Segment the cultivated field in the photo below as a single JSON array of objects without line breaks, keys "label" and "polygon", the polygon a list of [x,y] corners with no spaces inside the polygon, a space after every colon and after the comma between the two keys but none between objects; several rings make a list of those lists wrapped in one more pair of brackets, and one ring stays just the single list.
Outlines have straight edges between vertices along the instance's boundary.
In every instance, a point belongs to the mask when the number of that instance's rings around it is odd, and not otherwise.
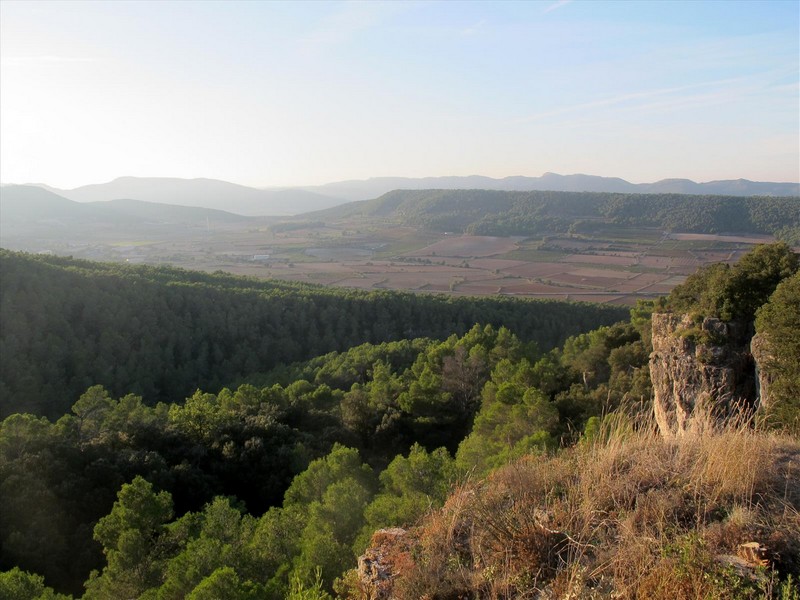
[{"label": "cultivated field", "polygon": [[468,295],[504,295],[633,304],[639,299],[665,295],[701,265],[720,261],[733,263],[754,244],[773,241],[771,237],[758,235],[733,236],[671,233],[645,229],[618,230],[591,237],[583,235],[548,236],[541,238],[470,236],[423,231],[376,221],[353,220],[326,224],[281,223],[276,219],[260,219],[244,225],[210,225],[205,228],[143,232],[132,235],[115,234],[113,230],[82,232],[72,238],[44,239],[28,236],[20,249],[68,254],[78,257],[134,263],[169,264],[187,268],[210,271],[220,270],[262,278],[273,278],[368,290],[401,290]]}]

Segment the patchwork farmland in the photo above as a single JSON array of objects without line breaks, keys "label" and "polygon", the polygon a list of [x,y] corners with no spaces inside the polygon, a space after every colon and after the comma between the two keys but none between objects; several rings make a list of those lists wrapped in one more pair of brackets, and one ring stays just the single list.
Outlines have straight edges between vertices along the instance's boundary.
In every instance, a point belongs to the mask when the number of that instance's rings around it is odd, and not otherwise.
[{"label": "patchwork farmland", "polygon": [[261,218],[242,224],[212,224],[202,228],[163,229],[157,233],[140,232],[127,237],[112,229],[87,231],[80,239],[39,239],[27,233],[15,248],[35,252],[43,251],[89,259],[174,265],[195,270],[215,271],[219,270],[262,278],[273,278],[364,290],[398,290],[459,295],[499,295],[574,300],[631,305],[637,301],[666,294],[700,266],[714,262],[734,263],[755,244],[775,241],[771,236],[668,233],[656,229],[627,228],[589,234],[544,235],[539,237],[466,235],[431,231],[363,217],[354,217],[326,223]]}]

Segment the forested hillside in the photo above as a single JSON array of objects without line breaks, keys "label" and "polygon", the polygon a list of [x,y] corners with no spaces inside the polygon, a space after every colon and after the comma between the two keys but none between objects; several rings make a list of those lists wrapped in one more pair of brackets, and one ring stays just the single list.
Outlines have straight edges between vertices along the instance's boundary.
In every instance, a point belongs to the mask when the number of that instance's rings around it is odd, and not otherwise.
[{"label": "forested hillside", "polygon": [[656,227],[664,230],[701,233],[742,232],[771,234],[794,243],[800,240],[800,197],[782,197],[695,196],[675,194],[624,194],[577,192],[513,192],[482,190],[395,190],[373,200],[353,203],[315,214],[329,218],[359,215],[394,219],[411,226],[479,235],[529,235],[592,231],[598,228],[638,226]]},{"label": "forested hillside", "polygon": [[334,290],[313,286],[162,268],[113,265],[47,256],[34,256],[0,250],[0,355],[0,416],[20,411],[57,418],[91,385],[102,384],[114,394],[139,393],[147,402],[179,400],[196,389],[217,390],[247,376],[279,365],[362,344],[421,337],[441,338],[465,332],[477,322],[508,327],[523,339],[549,350],[572,334],[616,321],[626,313],[622,308],[543,301],[526,301],[504,298],[453,298],[440,296]]},{"label": "forested hillside", "polygon": [[[228,566],[262,598],[284,598],[292,575],[306,581],[319,566],[327,586],[353,563],[375,527],[414,521],[432,505],[440,505],[458,474],[481,474],[515,457],[572,443],[587,421],[624,402],[640,402],[647,397],[646,350],[635,327],[621,324],[569,339],[564,349],[542,353],[503,328],[476,326],[460,337],[454,335],[443,342],[420,340],[364,345],[278,370],[259,383],[213,393],[198,391],[184,401],[150,407],[131,394],[116,398],[98,385],[83,393],[68,413],[53,423],[33,415],[9,415],[0,428],[0,488],[4,509],[0,518],[3,568],[19,567],[40,574],[60,590],[78,593],[91,570],[107,565],[102,575],[88,584],[92,598],[136,597],[155,587],[164,597],[184,598],[216,570]],[[96,523],[111,511],[117,493],[126,481],[115,514]]]},{"label": "forested hillside", "polygon": [[[0,597],[56,599],[56,592],[92,598],[299,599],[362,598],[353,568],[378,528],[424,524],[407,544],[409,580],[401,596],[511,598],[548,587],[566,592],[575,584],[608,598],[622,589],[659,598],[684,598],[668,590],[740,590],[739,598],[778,598],[800,572],[800,554],[790,533],[796,526],[800,492],[787,477],[800,454],[797,442],[787,438],[713,438],[698,447],[653,442],[650,397],[651,312],[667,304],[642,302],[622,321],[571,336],[552,349],[527,341],[507,327],[477,324],[438,340],[419,336],[382,342],[360,344],[305,360],[251,371],[247,382],[234,388],[205,388],[152,405],[139,395],[92,386],[71,397],[67,389],[51,392],[72,407],[50,420],[35,414],[11,414],[0,423],[0,592]],[[129,269],[68,260],[6,254],[3,258],[22,270],[14,279],[32,304],[38,278],[58,283],[92,280],[95,312],[119,310],[117,287],[134,298],[157,297],[162,311],[182,303],[188,315],[204,306],[189,299],[207,295],[221,302],[219,328],[236,326],[237,298],[284,307],[302,298],[316,309],[405,300],[443,320],[483,309],[514,317],[513,303],[474,305],[417,296],[328,294],[325,290],[161,269]],[[708,290],[756,290],[731,299],[734,315],[740,301],[755,303],[760,331],[778,333],[797,320],[796,258],[785,245],[761,247]],[[709,551],[728,551],[749,535],[767,536],[783,562],[771,573],[770,591],[714,564]],[[691,312],[705,297],[690,299],[706,272],[676,290],[669,302]],[[730,443],[758,461],[734,470],[716,460]],[[769,426],[780,429],[796,420],[797,404],[783,399]],[[778,371],[800,360],[795,344],[780,345]],[[589,320],[613,315],[592,306],[564,306]],[[183,325],[196,334],[213,321],[191,321]],[[597,456],[580,450],[615,439]],[[625,547],[641,534],[649,536],[640,547]],[[377,314],[364,309],[363,328]],[[97,323],[75,311],[76,323]],[[541,303],[519,303],[531,314]],[[745,471],[759,476],[743,482]]]},{"label": "forested hillside", "polygon": [[[507,329],[475,325],[463,336],[451,335],[444,343],[421,339],[360,346],[267,373],[258,384],[212,393],[198,391],[184,401],[150,407],[132,393],[116,399],[100,386],[91,387],[57,423],[19,413],[6,418],[0,429],[0,491],[5,509],[0,517],[3,568],[19,567],[45,575],[51,585],[76,593],[92,568],[102,567],[101,547],[106,546],[108,571],[93,584],[91,598],[136,597],[155,585],[179,586],[172,597],[183,597],[208,575],[209,559],[241,568],[248,563],[255,569],[246,579],[260,582],[257,597],[284,598],[290,572],[305,578],[318,565],[328,583],[352,563],[373,528],[417,518],[432,502],[441,504],[457,472],[484,471],[516,456],[569,443],[587,420],[635,395],[647,397],[646,351],[634,326],[621,324],[569,339],[564,349],[543,353],[533,344],[525,344]],[[113,527],[129,529],[136,537],[134,555],[118,558],[121,532],[91,541],[93,526],[110,510],[119,486],[134,479]],[[221,540],[201,539],[204,507],[211,502],[232,523],[212,535],[257,535],[258,539],[238,540],[233,549],[199,559]],[[183,583],[164,581],[165,569],[173,570]],[[148,511],[148,525],[141,524],[136,511]],[[202,560],[185,573],[182,562]],[[174,515],[181,516],[180,524],[165,526]],[[156,545],[168,554],[155,561]]]}]

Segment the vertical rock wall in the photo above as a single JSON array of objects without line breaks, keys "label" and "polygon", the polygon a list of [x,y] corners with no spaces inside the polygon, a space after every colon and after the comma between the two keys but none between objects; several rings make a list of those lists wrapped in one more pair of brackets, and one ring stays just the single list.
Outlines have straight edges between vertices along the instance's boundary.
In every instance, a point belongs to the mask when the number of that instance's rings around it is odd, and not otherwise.
[{"label": "vertical rock wall", "polygon": [[754,410],[758,404],[756,392],[755,365],[750,349],[751,325],[746,323],[726,322],[713,318],[706,318],[699,324],[694,322],[690,316],[671,313],[654,313],[652,317],[653,349],[650,359],[650,370],[653,387],[655,417],[663,435],[679,435],[686,431],[696,414],[711,415],[715,420],[723,421],[731,416]]},{"label": "vertical rock wall", "polygon": [[770,349],[769,340],[762,334],[756,334],[751,341],[750,346],[755,365],[755,370],[756,392],[759,399],[759,404],[761,409],[768,409],[773,399],[771,398],[770,389],[774,375],[768,367],[774,359]]}]

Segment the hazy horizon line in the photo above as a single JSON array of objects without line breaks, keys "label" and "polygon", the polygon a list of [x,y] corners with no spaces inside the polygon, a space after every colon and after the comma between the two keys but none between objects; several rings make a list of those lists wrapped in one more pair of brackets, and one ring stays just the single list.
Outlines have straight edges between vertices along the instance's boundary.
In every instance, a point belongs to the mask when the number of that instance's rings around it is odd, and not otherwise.
[{"label": "hazy horizon line", "polygon": [[618,179],[634,185],[650,184],[673,180],[682,180],[700,184],[728,181],[747,181],[755,183],[793,184],[800,185],[800,181],[788,180],[768,180],[750,179],[746,177],[724,178],[710,179],[703,181],[694,180],[688,177],[665,177],[649,181],[633,181],[620,176],[612,175],[600,175],[584,172],[569,173],[565,174],[552,171],[546,171],[539,175],[526,175],[520,174],[497,177],[475,173],[468,175],[428,175],[420,176],[398,175],[379,175],[362,178],[352,178],[338,179],[319,184],[248,184],[226,179],[203,176],[197,177],[129,175],[120,175],[106,181],[92,182],[69,187],[58,185],[43,181],[30,181],[21,183],[0,181],[1,187],[18,185],[27,186],[43,186],[66,191],[70,191],[92,185],[105,185],[123,179],[162,179],[188,181],[206,180],[211,181],[217,181],[248,188],[261,190],[278,189],[299,189],[316,188],[350,182],[364,182],[383,179],[406,179],[410,180],[429,179],[458,178],[465,179],[477,177],[499,181],[514,178],[521,178],[540,179],[548,175],[554,175],[562,177],[582,176],[609,179]]}]

